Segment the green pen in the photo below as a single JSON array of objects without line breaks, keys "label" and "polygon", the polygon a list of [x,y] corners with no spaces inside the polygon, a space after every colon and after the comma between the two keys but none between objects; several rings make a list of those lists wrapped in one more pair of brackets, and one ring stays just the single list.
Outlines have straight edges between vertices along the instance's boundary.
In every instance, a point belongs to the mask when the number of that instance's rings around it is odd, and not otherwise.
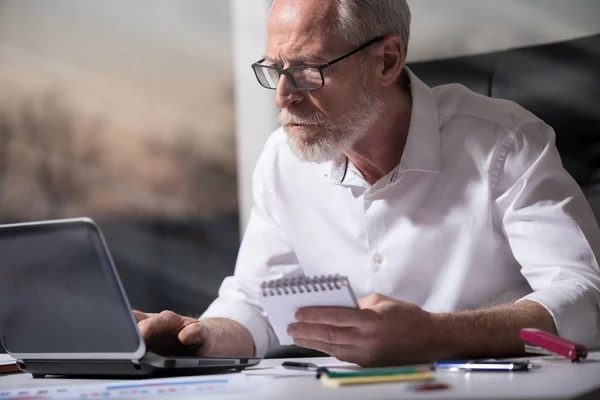
[{"label": "green pen", "polygon": [[319,368],[317,371],[317,378],[325,374],[330,378],[347,378],[352,377],[375,376],[382,376],[404,374],[417,374],[431,371],[431,368],[425,368],[403,367],[401,368],[370,368],[351,371],[330,371],[326,368]]}]

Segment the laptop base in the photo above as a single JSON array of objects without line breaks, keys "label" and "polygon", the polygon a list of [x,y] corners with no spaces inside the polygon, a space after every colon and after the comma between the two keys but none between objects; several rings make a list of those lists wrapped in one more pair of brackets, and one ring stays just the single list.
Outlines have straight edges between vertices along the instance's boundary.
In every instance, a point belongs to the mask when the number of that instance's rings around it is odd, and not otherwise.
[{"label": "laptop base", "polygon": [[125,360],[19,360],[17,365],[24,372],[32,374],[33,378],[44,378],[48,376],[57,376],[73,378],[130,379],[149,378],[194,375],[202,375],[233,372],[238,372],[249,366],[258,364],[259,359],[230,359],[228,365],[223,363],[224,359],[215,359],[222,363],[210,363],[211,359],[198,359],[199,365],[191,366],[188,358],[185,366],[177,366],[177,359],[165,358],[161,363],[141,361],[137,362]]}]

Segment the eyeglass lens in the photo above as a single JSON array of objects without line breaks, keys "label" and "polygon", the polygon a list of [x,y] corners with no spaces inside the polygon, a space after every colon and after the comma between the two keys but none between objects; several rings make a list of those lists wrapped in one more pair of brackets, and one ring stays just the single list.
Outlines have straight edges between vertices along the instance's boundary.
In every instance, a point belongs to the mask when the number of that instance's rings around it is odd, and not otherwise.
[{"label": "eyeglass lens", "polygon": [[[323,86],[323,78],[319,69],[312,67],[292,67],[287,70],[289,74],[293,77],[293,82],[291,82],[297,89],[304,90],[312,90],[320,88]],[[271,89],[277,89],[281,78],[281,73],[277,70],[259,65],[255,67],[256,74],[259,81],[264,87]]]}]

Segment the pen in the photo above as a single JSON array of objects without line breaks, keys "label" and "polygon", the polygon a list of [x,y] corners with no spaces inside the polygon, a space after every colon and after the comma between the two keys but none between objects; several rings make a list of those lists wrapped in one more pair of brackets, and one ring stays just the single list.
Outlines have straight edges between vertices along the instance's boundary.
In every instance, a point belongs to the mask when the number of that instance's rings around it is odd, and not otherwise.
[{"label": "pen", "polygon": [[346,378],[355,377],[378,376],[385,376],[405,374],[405,375],[412,374],[417,374],[430,372],[432,369],[420,368],[413,368],[411,367],[407,368],[404,367],[400,368],[389,368],[361,369],[353,371],[330,371],[323,368],[318,372],[319,375],[326,374],[330,378]]},{"label": "pen", "polygon": [[449,389],[450,385],[447,384],[442,382],[435,382],[431,382],[414,385],[408,386],[408,391],[417,392],[433,391],[440,390]]},{"label": "pen", "polygon": [[475,371],[506,371],[510,372],[515,371],[527,371],[532,368],[532,364],[529,362],[494,361],[481,362],[471,361],[450,361],[448,362],[439,362],[435,363],[435,368],[439,370],[460,371],[464,371],[468,372]]},{"label": "pen", "polygon": [[435,377],[434,373],[430,370],[424,368],[423,372],[411,373],[399,373],[393,374],[353,376],[343,377],[332,377],[324,373],[320,378],[321,383],[326,386],[337,387],[350,385],[373,384],[379,383],[398,382],[432,381]]},{"label": "pen", "polygon": [[299,370],[310,371],[316,371],[320,368],[318,366],[312,363],[294,362],[287,361],[282,363],[282,367],[283,367],[287,369]]}]

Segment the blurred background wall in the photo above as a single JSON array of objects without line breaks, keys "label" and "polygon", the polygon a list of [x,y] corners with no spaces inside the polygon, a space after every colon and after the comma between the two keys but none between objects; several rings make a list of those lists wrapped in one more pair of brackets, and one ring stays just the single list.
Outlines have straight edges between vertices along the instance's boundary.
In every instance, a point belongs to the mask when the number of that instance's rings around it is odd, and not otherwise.
[{"label": "blurred background wall", "polygon": [[[149,311],[168,309],[193,316],[202,312],[216,295],[221,279],[232,272],[240,239],[251,205],[251,173],[266,138],[276,126],[273,93],[258,86],[249,65],[261,58],[266,42],[266,21],[270,1],[266,0],[0,0],[0,223],[82,215],[93,216],[103,229],[134,307]],[[409,61],[435,59],[568,39],[600,32],[600,0],[409,0],[414,15]]]},{"label": "blurred background wall", "polygon": [[222,0],[0,0],[0,223],[88,215],[96,219],[104,231],[133,306],[148,311],[171,309],[187,314],[199,314],[214,297],[222,278],[232,272],[239,241],[230,3]]},{"label": "blurred background wall", "polygon": [[595,0],[426,0],[408,0],[413,16],[412,33],[408,61],[421,61],[507,49],[529,45],[561,41],[594,34],[600,32],[600,1]]}]

